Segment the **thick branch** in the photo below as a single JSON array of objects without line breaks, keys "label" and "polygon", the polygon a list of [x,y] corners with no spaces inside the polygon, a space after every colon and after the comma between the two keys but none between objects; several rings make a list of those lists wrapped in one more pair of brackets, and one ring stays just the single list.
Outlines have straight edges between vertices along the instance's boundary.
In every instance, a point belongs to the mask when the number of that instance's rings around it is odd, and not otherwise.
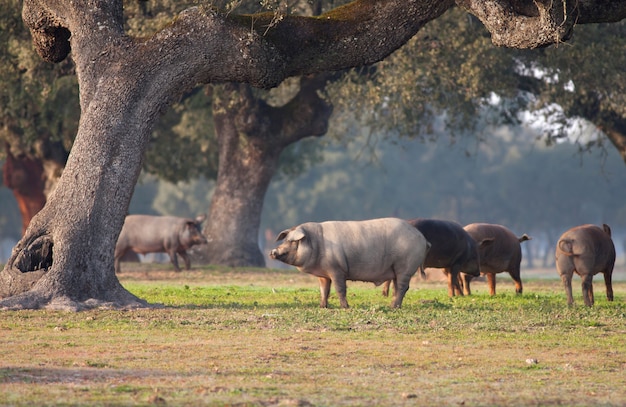
[{"label": "thick branch", "polygon": [[286,16],[272,26],[273,15],[240,16],[241,20],[252,26],[274,44],[287,59],[286,76],[302,75],[327,71],[333,71],[378,62],[400,47],[428,22],[437,18],[454,5],[454,1],[446,0],[429,1],[419,0],[356,0],[342,7],[337,8],[317,17],[306,17]]},{"label": "thick branch", "polygon": [[[246,82],[258,87],[274,87],[287,77],[347,68],[379,61],[401,46],[425,24],[439,16],[455,3],[451,0],[440,1],[408,0],[358,0],[318,17],[285,16],[274,24],[266,14],[244,16],[226,15],[207,8],[193,7],[184,11],[167,27],[143,44],[139,56],[145,64],[147,54],[157,64],[175,63],[188,80],[193,72],[192,80],[205,83],[231,81]],[[57,0],[25,0],[23,16],[33,35],[41,54],[51,61],[57,61],[68,53],[67,38],[59,35],[64,29],[71,33],[72,48],[80,47],[78,66],[87,67],[115,44],[129,47],[128,43],[120,40],[119,21],[116,4],[121,4],[121,0],[96,3],[97,11],[91,1],[62,2],[67,11],[60,7]],[[87,10],[101,18],[86,18]]]},{"label": "thick branch", "polygon": [[321,74],[313,76],[300,78],[300,89],[293,99],[283,106],[275,109],[272,113],[272,123],[277,123],[279,128],[271,132],[276,136],[273,143],[280,144],[283,148],[302,139],[308,137],[319,137],[326,134],[328,127],[328,123],[333,110],[333,106],[330,102],[319,95],[318,92],[323,90],[332,74]]},{"label": "thick branch", "polygon": [[571,36],[572,29],[579,16],[579,11],[576,7],[577,1],[543,0],[534,0],[536,12],[530,11],[527,3],[524,13],[520,13],[520,8],[514,8],[511,1],[503,0],[457,0],[457,4],[481,20],[491,34],[494,45],[515,48],[537,48],[565,41]]}]

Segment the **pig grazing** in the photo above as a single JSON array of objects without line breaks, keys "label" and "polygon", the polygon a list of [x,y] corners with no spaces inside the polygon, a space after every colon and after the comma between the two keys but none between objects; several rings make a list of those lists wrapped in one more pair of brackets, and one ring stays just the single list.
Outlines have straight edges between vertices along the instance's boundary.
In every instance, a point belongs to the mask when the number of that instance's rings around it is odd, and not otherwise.
[{"label": "pig grazing", "polygon": [[[463,272],[474,276],[479,276],[479,257],[477,244],[461,225],[451,221],[418,218],[407,221],[420,231],[431,245],[422,267],[422,274],[424,267],[443,268],[448,280],[448,296],[463,295],[459,283],[459,272]],[[383,294],[387,297],[390,281],[386,281],[383,290]]]},{"label": "pig grazing", "polygon": [[115,248],[115,271],[120,272],[120,260],[128,250],[141,254],[163,252],[167,253],[176,271],[180,271],[177,258],[177,254],[181,255],[185,262],[186,269],[189,270],[191,265],[186,250],[195,245],[208,243],[206,239],[201,233],[200,226],[206,216],[200,216],[195,219],[168,216],[130,215],[126,218]]},{"label": "pig grazing", "polygon": [[346,281],[366,281],[379,285],[388,280],[395,280],[398,288],[394,294],[392,306],[399,308],[408,289],[411,278],[422,264],[430,245],[419,231],[405,221],[395,218],[385,218],[362,221],[331,221],[319,223],[305,223],[281,232],[276,241],[284,240],[281,244],[270,252],[270,257],[296,267],[301,271],[319,277],[321,297],[320,307],[326,308],[332,281],[335,284],[341,307],[348,308],[346,297]]},{"label": "pig grazing", "polygon": [[573,301],[571,281],[574,272],[582,278],[582,289],[585,305],[590,306],[594,305],[594,299],[592,283],[593,276],[598,273],[603,273],[606,287],[607,301],[613,301],[612,276],[616,254],[614,245],[611,236],[611,228],[604,223],[603,228],[588,224],[571,228],[561,236],[556,246],[556,267],[565,287],[568,305],[572,305]]},{"label": "pig grazing", "polygon": [[[496,291],[496,274],[507,271],[515,282],[515,290],[517,294],[522,294],[523,288],[520,273],[520,264],[522,259],[521,242],[531,239],[525,234],[520,237],[518,237],[507,228],[503,226],[495,224],[479,223],[474,223],[464,227],[468,233],[477,243],[479,247],[480,272],[487,276],[489,287],[490,295],[495,295]],[[461,277],[463,281],[464,291],[466,295],[471,295],[470,282],[473,276],[466,274],[462,274]]]}]

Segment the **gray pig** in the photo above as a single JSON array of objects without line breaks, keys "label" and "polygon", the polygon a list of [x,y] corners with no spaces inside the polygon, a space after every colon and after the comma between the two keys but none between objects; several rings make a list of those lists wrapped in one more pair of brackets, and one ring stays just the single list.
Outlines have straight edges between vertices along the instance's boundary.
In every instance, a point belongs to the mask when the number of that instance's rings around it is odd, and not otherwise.
[{"label": "gray pig", "polygon": [[187,270],[191,268],[190,259],[185,251],[195,245],[208,243],[206,239],[201,233],[200,226],[206,217],[203,215],[193,219],[168,216],[130,215],[126,218],[115,248],[115,271],[120,272],[120,260],[128,250],[140,254],[166,252],[176,271],[180,271],[177,258],[177,253],[183,258]]},{"label": "gray pig", "polygon": [[[515,288],[516,294],[522,294],[523,288],[520,272],[520,266],[522,258],[521,242],[532,239],[526,234],[518,237],[507,228],[501,225],[484,223],[472,223],[464,228],[472,238],[476,241],[478,245],[480,264],[480,272],[487,277],[490,295],[496,295],[496,274],[507,271],[515,283]],[[467,274],[461,274],[464,292],[467,296],[471,294],[470,283],[472,276]]]},{"label": "gray pig", "polygon": [[326,309],[332,281],[336,286],[336,290],[342,308],[348,308],[346,297],[346,281],[366,281],[379,285],[388,280],[395,280],[398,288],[394,294],[392,307],[399,308],[408,289],[411,277],[415,274],[423,262],[430,246],[422,234],[407,222],[396,218],[384,218],[362,221],[331,221],[320,223],[305,223],[283,231],[277,236],[277,241],[284,240],[281,244],[270,252],[270,257],[296,267],[301,271],[319,277],[321,298],[319,306]]},{"label": "gray pig", "polygon": [[604,223],[603,228],[588,224],[571,228],[561,236],[556,246],[556,267],[565,287],[568,305],[572,305],[573,301],[571,281],[574,272],[582,277],[582,286],[583,298],[586,306],[592,306],[594,302],[592,282],[594,275],[601,272],[604,276],[607,300],[613,302],[612,275],[616,254],[614,245],[611,236],[611,228]]}]

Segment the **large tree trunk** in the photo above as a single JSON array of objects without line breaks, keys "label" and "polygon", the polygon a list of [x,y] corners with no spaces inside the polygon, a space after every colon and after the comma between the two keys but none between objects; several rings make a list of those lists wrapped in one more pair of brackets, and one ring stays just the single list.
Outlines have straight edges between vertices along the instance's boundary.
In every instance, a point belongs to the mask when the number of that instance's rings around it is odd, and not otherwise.
[{"label": "large tree trunk", "polygon": [[276,170],[280,153],[290,144],[309,136],[322,136],[326,132],[332,108],[327,102],[318,96],[317,91],[324,88],[327,75],[321,75],[316,78],[302,78],[300,92],[283,107],[273,107],[256,98],[248,85],[228,85],[215,92],[213,108],[215,128],[220,150],[218,176],[204,232],[209,243],[195,250],[194,258],[204,262],[232,266],[265,266],[265,258],[258,245],[260,220],[266,191]]}]

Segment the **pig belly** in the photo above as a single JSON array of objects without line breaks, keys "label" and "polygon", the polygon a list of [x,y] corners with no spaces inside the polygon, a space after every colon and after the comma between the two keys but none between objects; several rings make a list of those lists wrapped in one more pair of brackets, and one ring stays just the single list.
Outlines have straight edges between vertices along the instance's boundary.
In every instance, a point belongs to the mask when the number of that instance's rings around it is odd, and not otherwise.
[{"label": "pig belly", "polygon": [[394,279],[396,276],[391,268],[384,270],[373,270],[355,269],[351,269],[347,276],[347,280],[356,281],[371,282],[375,284],[376,286],[380,285],[386,281]]},{"label": "pig belly", "polygon": [[156,253],[161,252],[165,252],[163,245],[159,243],[143,243],[139,244],[132,244],[128,247],[133,251],[139,254]]}]

